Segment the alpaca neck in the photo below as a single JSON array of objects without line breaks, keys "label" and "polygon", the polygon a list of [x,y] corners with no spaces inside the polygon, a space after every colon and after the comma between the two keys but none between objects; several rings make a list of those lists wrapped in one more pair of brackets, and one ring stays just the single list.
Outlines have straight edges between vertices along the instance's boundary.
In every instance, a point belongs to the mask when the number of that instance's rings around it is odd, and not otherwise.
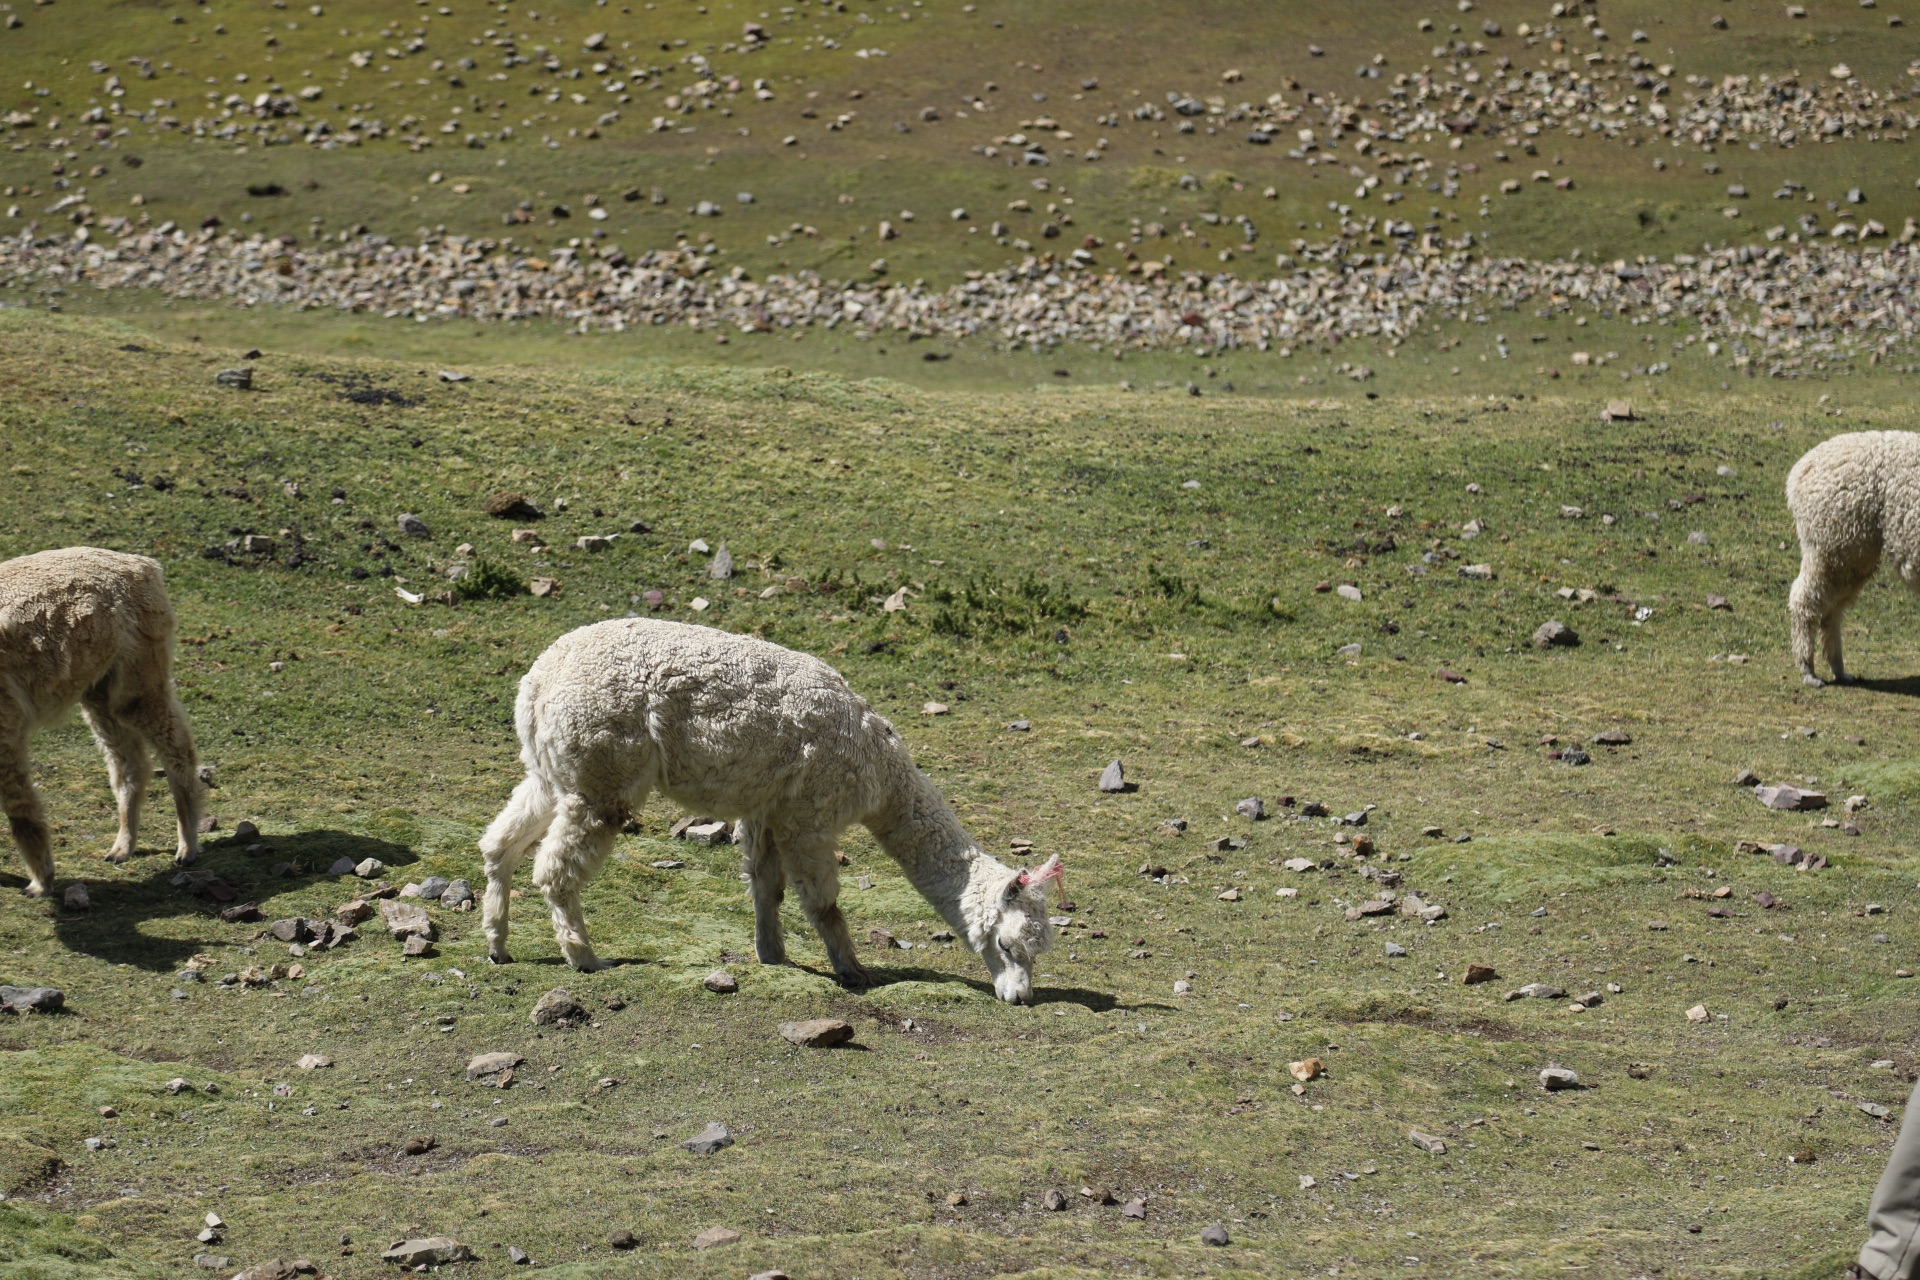
[{"label": "alpaca neck", "polygon": [[955,931],[978,944],[980,904],[998,891],[1015,871],[979,849],[932,782],[906,761],[886,806],[867,823],[882,849],[899,865],[917,891],[931,903]]}]

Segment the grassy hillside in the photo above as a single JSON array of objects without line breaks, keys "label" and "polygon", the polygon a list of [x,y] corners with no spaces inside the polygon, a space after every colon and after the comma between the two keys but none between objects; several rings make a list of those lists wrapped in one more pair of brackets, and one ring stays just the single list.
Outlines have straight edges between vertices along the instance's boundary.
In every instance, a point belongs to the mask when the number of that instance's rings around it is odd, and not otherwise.
[{"label": "grassy hillside", "polygon": [[[545,246],[583,237],[636,252],[708,236],[749,271],[809,268],[846,279],[884,257],[893,276],[946,282],[1045,249],[1061,254],[1095,236],[1103,263],[1147,227],[1139,256],[1262,275],[1293,238],[1324,240],[1340,221],[1333,205],[1479,235],[1497,253],[1621,256],[1697,250],[1702,242],[1747,241],[1863,186],[1868,215],[1896,230],[1919,209],[1907,107],[1906,0],[1856,4],[1683,8],[1641,2],[1580,6],[1403,2],[1344,12],[1306,3],[1125,7],[1079,3],[815,3],[767,9],[735,1],[543,5],[241,2],[36,6],[15,0],[16,28],[0,28],[0,118],[32,118],[4,134],[0,231],[70,216],[53,202],[77,194],[90,210],[196,224],[205,218],[305,239],[361,227],[403,237],[425,224]],[[1536,73],[1588,88],[1638,123],[1604,131],[1598,106],[1532,136],[1494,120],[1456,137],[1434,121],[1361,154],[1328,138],[1328,110],[1352,106],[1351,130],[1420,99],[1420,85],[1452,86],[1432,103],[1507,95]],[[1718,144],[1638,115],[1658,98],[1675,120],[1734,74],[1824,93],[1872,94],[1877,105],[1832,137],[1804,124],[1789,145],[1764,128]],[[1301,115],[1260,146],[1247,142],[1249,123],[1276,95]],[[1292,157],[1298,125],[1318,126],[1323,164]],[[1368,173],[1387,185],[1356,199],[1356,179]],[[1805,188],[1777,205],[1766,197],[1788,180]],[[1182,117],[1173,98],[1221,108]],[[1044,147],[1047,165],[1026,163],[1025,147]]]},{"label": "grassy hillside", "polygon": [[[474,917],[440,909],[437,954],[409,961],[380,933],[297,960],[174,881],[157,814],[132,864],[99,863],[113,826],[103,771],[77,724],[36,740],[63,884],[86,881],[91,912],[13,897],[0,904],[0,979],[63,986],[69,1015],[0,1022],[7,1185],[81,1269],[309,1257],[333,1275],[373,1274],[390,1240],[445,1231],[477,1250],[471,1274],[506,1274],[509,1245],[571,1272],[725,1276],[781,1265],[795,1275],[1326,1273],[1418,1267],[1434,1274],[1783,1274],[1830,1274],[1853,1245],[1915,1065],[1913,839],[1911,603],[1883,580],[1855,608],[1848,641],[1863,687],[1805,691],[1783,657],[1781,601],[1795,562],[1778,488],[1788,464],[1833,425],[1811,386],[1742,399],[1676,393],[1645,421],[1597,426],[1591,393],[1520,399],[1405,391],[1373,400],[954,394],[780,370],[620,371],[494,366],[450,385],[427,363],[269,355],[246,393],[213,382],[236,357],[93,321],[0,312],[0,464],[12,480],[0,554],[81,541],[152,553],[166,564],[183,634],[179,675],[223,822],[257,821],[268,851],[214,838],[203,863],[273,918],[327,915],[361,885],[323,872],[340,855],[381,857],[394,881],[479,874],[472,841],[516,778],[509,710],[517,674],[567,627],[645,607],[824,653],[896,724],[987,847],[1061,854],[1079,911],[1040,971],[1037,1007],[1008,1009],[862,832],[848,837],[847,910],[916,946],[866,956],[888,985],[843,994],[796,918],[793,969],[755,966],[736,853],[668,840],[669,807],[646,813],[587,900],[606,973],[566,974],[535,902],[517,903],[516,966],[488,968]],[[1375,890],[1330,818],[1292,819],[1308,801],[1368,817],[1378,862],[1449,917],[1345,917]],[[1739,769],[1868,799],[1854,837],[1813,815],[1772,813],[1729,783]],[[559,592],[408,606],[393,587],[434,596],[449,564],[485,561]],[[479,508],[501,486],[559,505],[533,552]],[[795,1051],[774,1024],[818,1012],[854,1021],[855,1048]],[[595,1021],[565,1032],[528,1025],[533,999],[565,982]],[[465,1082],[468,1057],[503,1049],[528,1058],[511,1090]],[[1793,842],[1831,865],[1802,873],[1736,844]],[[739,1140],[709,1159],[675,1145],[716,1119]],[[1527,639],[1550,616],[1581,632],[1579,649],[1537,651]],[[1846,425],[1897,424],[1896,388],[1878,409],[1864,385]],[[223,988],[220,975],[297,961],[305,975]],[[731,549],[737,576],[715,583],[692,539]],[[1093,778],[1118,756],[1139,790],[1103,797]],[[1545,1094],[1536,1080],[1549,1063],[1575,1069],[1587,1089]],[[1081,1196],[1082,1186],[1145,1202],[1144,1221]],[[1285,1064],[1311,1055],[1329,1071],[1294,1094]],[[648,523],[595,556],[569,544]],[[742,1232],[740,1244],[695,1250],[707,1225]],[[229,1224],[216,1246],[192,1239],[210,1209]],[[717,964],[739,977],[734,997],[700,987]],[[1251,823],[1232,806],[1253,794],[1279,816]],[[249,533],[274,540],[271,555],[226,550]],[[400,536],[399,512],[424,517],[430,539]],[[1495,965],[1499,980],[1463,986],[1468,963]],[[1445,1138],[1438,1157],[1407,1140],[1413,1127]],[[1503,1001],[1538,980],[1566,997]]]}]

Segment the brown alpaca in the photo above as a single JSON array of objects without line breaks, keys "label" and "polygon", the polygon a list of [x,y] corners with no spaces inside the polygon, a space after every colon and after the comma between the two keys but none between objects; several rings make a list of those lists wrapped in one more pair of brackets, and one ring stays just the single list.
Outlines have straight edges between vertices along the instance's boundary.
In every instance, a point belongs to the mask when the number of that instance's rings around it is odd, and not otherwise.
[{"label": "brown alpaca", "polygon": [[194,860],[205,790],[185,712],[174,693],[171,672],[175,623],[160,564],[150,558],[81,546],[0,561],[0,800],[31,878],[24,892],[37,898],[51,890],[54,872],[50,840],[42,803],[33,785],[27,746],[32,731],[55,721],[77,702],[106,760],[121,825],[107,860],[122,863],[132,855],[149,774],[148,745],[158,754],[167,774],[178,820],[177,864]]}]

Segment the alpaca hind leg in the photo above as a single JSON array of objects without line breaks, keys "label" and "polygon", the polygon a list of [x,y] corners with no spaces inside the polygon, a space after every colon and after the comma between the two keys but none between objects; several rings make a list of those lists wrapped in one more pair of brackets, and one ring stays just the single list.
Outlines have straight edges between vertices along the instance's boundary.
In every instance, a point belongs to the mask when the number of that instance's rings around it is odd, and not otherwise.
[{"label": "alpaca hind leg", "polygon": [[54,873],[50,837],[41,800],[32,782],[24,726],[12,732],[0,724],[0,805],[6,812],[13,837],[28,871],[30,881],[22,892],[31,897],[44,896],[52,888]]},{"label": "alpaca hind leg", "polygon": [[556,938],[568,963],[577,970],[592,971],[604,967],[592,948],[584,924],[581,894],[612,852],[618,822],[595,813],[583,796],[571,794],[559,798],[552,821],[536,851],[532,882],[544,893],[551,910]]},{"label": "alpaca hind leg", "polygon": [[755,916],[755,950],[758,961],[766,965],[784,964],[787,960],[780,911],[784,899],[787,876],[779,852],[768,829],[763,823],[743,819],[739,825],[744,860],[751,884]]},{"label": "alpaca hind leg", "polygon": [[479,842],[488,879],[483,906],[483,927],[488,940],[489,960],[496,964],[512,963],[507,947],[512,878],[528,851],[539,841],[547,829],[554,809],[548,790],[540,780],[530,774],[519,783],[505,808],[491,823]]},{"label": "alpaca hind leg", "polygon": [[116,717],[133,725],[152,746],[166,774],[176,817],[177,839],[174,863],[183,865],[194,861],[199,855],[199,825],[205,807],[206,785],[200,778],[197,752],[186,714],[173,689],[169,662],[149,670],[136,697],[115,708]]},{"label": "alpaca hind leg", "polygon": [[1805,683],[1818,688],[1823,683],[1815,671],[1816,645],[1823,650],[1836,682],[1846,682],[1841,636],[1844,613],[1871,578],[1877,557],[1865,557],[1833,563],[1825,561],[1810,547],[1804,550],[1801,571],[1790,589],[1789,610],[1795,659]]},{"label": "alpaca hind leg", "polygon": [[104,758],[118,813],[119,832],[105,859],[112,863],[125,863],[136,849],[141,811],[147,788],[149,761],[144,742],[132,726],[114,715],[104,700],[90,696],[83,701],[82,713]]},{"label": "alpaca hind leg", "polygon": [[843,986],[856,988],[873,985],[873,977],[858,960],[849,926],[838,904],[839,878],[831,841],[816,836],[782,837],[780,844],[787,870],[801,898],[802,906],[828,954],[830,965]]}]

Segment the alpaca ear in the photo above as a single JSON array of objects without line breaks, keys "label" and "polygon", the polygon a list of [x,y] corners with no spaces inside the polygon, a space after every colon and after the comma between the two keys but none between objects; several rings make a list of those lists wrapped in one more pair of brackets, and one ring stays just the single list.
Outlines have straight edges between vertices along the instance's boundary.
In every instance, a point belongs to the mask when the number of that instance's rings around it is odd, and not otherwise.
[{"label": "alpaca ear", "polygon": [[1001,902],[1003,907],[1009,907],[1015,903],[1029,881],[1029,872],[1021,871],[1009,878],[1001,894]]}]

